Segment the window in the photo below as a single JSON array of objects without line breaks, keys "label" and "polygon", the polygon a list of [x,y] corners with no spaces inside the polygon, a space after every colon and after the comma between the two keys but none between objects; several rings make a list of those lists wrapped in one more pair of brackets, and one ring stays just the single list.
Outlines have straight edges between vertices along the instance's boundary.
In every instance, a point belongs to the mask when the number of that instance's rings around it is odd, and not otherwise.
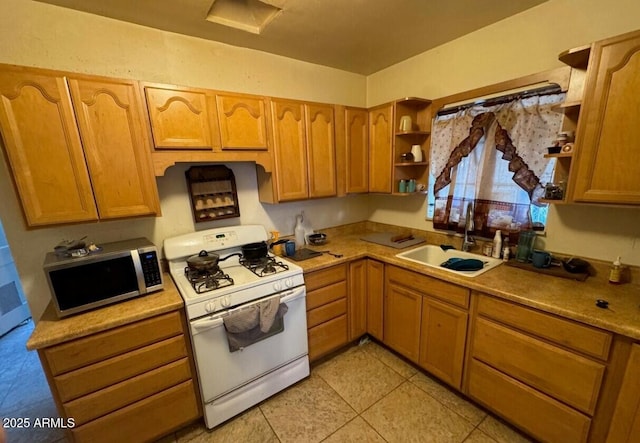
[{"label": "window", "polygon": [[434,220],[434,228],[463,232],[467,205],[472,204],[476,235],[491,238],[497,229],[515,233],[523,229],[544,229],[549,206],[538,201],[544,194],[543,185],[552,180],[555,161],[544,157],[547,147],[552,145],[561,126],[562,116],[551,108],[564,100],[564,94],[549,94],[516,99],[493,106],[476,105],[436,117],[432,128],[431,157],[427,217]]}]

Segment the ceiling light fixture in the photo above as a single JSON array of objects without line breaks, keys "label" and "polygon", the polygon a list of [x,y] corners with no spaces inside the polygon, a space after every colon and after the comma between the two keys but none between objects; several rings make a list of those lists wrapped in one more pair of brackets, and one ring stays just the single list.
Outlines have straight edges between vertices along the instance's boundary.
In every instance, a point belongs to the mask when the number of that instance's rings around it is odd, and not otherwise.
[{"label": "ceiling light fixture", "polygon": [[282,12],[283,8],[258,0],[214,0],[207,16],[205,20],[255,34],[260,34],[271,21]]}]

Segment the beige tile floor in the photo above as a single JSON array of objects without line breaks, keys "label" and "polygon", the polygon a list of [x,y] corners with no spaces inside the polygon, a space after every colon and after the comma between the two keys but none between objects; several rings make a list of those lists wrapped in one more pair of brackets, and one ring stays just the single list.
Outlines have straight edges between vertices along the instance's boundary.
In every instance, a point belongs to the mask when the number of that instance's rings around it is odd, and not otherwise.
[{"label": "beige tile floor", "polygon": [[348,349],[330,359],[312,367],[311,376],[211,431],[199,422],[161,440],[162,443],[237,442],[248,443],[257,442],[328,442],[332,443],[352,442],[517,443],[532,441],[381,346],[371,341]]},{"label": "beige tile floor", "polygon": [[[393,442],[518,443],[531,441],[475,405],[466,400],[380,345],[370,342],[348,349],[321,363],[312,367],[311,376],[211,431],[206,429],[202,420],[162,439],[161,443],[208,442],[252,443],[287,442]],[[57,413],[36,353],[26,351],[25,344],[34,327],[30,321],[0,338],[0,417],[58,417]],[[61,429],[8,429],[8,443],[30,442],[61,443],[67,441]]]}]

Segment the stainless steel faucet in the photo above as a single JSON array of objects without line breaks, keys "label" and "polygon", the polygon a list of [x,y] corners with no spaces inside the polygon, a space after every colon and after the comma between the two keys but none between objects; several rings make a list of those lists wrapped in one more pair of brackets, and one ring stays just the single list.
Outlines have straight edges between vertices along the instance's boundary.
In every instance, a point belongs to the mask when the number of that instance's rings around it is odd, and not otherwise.
[{"label": "stainless steel faucet", "polygon": [[464,240],[462,246],[462,250],[467,252],[476,244],[475,240],[469,233],[474,230],[473,212],[473,203],[469,202],[467,206],[464,233]]}]

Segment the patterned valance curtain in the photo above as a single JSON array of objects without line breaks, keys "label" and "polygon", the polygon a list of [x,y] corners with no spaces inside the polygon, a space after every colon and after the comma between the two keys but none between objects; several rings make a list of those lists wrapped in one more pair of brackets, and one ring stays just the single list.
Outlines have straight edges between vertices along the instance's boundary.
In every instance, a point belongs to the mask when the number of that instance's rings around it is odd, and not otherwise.
[{"label": "patterned valance curtain", "polygon": [[561,125],[562,116],[551,108],[562,102],[566,94],[554,94],[524,98],[489,107],[479,105],[467,108],[452,114],[437,116],[432,127],[431,156],[431,174],[435,177],[434,190],[435,199],[434,228],[463,232],[467,204],[474,203],[474,222],[476,234],[490,239],[497,229],[513,233],[516,237],[518,230],[532,228],[531,211],[540,210],[539,198],[544,194],[543,184],[551,180],[554,163],[549,159],[544,158],[547,146],[552,146]]}]

